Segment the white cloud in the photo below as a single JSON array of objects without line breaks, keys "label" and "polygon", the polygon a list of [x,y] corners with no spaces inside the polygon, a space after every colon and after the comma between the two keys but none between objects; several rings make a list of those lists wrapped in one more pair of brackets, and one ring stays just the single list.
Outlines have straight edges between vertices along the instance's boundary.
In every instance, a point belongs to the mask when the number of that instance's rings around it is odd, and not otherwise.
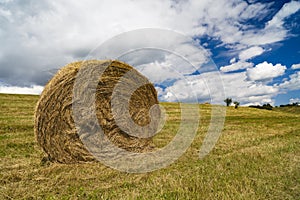
[{"label": "white cloud", "polygon": [[11,19],[12,13],[8,10],[7,10],[0,8],[0,17],[3,17],[9,21],[11,21]]},{"label": "white cloud", "polygon": [[176,70],[171,64],[164,62],[160,63],[158,62],[154,62],[152,63],[146,64],[138,66],[137,65],[137,69],[151,81],[151,82],[156,83],[161,83],[165,81],[182,78],[182,74],[177,71]]},{"label": "white cloud", "polygon": [[227,66],[223,66],[219,69],[223,72],[229,72],[245,69],[253,67],[254,64],[249,62],[242,61],[238,61],[238,62],[233,63]]},{"label": "white cloud", "polygon": [[297,103],[299,103],[300,102],[300,98],[291,98],[289,101],[290,104]]},{"label": "white cloud", "polygon": [[252,47],[241,52],[240,51],[239,58],[241,60],[248,60],[254,57],[261,55],[264,51],[264,49],[258,46],[253,46],[255,47]]},{"label": "white cloud", "polygon": [[8,86],[0,86],[0,93],[13,94],[41,94],[42,90],[43,92],[44,87],[40,86],[24,87]]},{"label": "white cloud", "polygon": [[[201,12],[191,7],[189,3],[169,1],[161,1],[157,0],[151,1],[143,0],[139,1],[123,0],[109,0],[105,1],[92,0],[87,3],[82,2],[54,1],[50,0],[32,4],[34,8],[29,8],[24,5],[13,1],[11,6],[5,8],[5,13],[16,13],[12,16],[14,23],[10,23],[3,21],[0,22],[0,38],[1,42],[0,53],[2,59],[0,61],[0,78],[14,85],[28,85],[37,80],[32,80],[32,75],[38,71],[45,71],[50,68],[58,68],[72,61],[84,59],[87,54],[98,45],[110,38],[124,32],[142,28],[160,28],[178,31],[184,34],[192,36],[203,33],[207,29],[197,25],[197,18]],[[121,49],[125,46],[127,47],[136,43],[141,46],[147,38],[139,37],[117,43],[115,48],[111,48],[112,50]],[[195,60],[195,56],[199,60],[199,51],[192,52],[192,45],[179,45],[176,47],[188,54],[190,60]],[[209,6],[209,2],[198,3],[198,8],[204,9]],[[141,64],[153,57],[149,56],[139,59]],[[169,38],[171,45],[175,45],[179,42],[174,38]],[[157,35],[153,35],[152,38],[161,38]],[[204,61],[207,55],[203,56]],[[15,62],[18,59],[19,63]]]},{"label": "white cloud", "polygon": [[262,4],[258,2],[247,6],[245,10],[242,12],[241,17],[243,19],[256,18],[260,19],[266,16],[268,13],[267,9],[268,5],[264,4]]},{"label": "white cloud", "polygon": [[230,65],[224,66],[223,66],[219,69],[223,72],[231,72],[245,69],[252,68],[254,64],[250,62],[247,62],[247,60],[260,55],[264,52],[264,49],[261,47],[257,46],[253,46],[240,52],[239,55],[239,60],[238,62],[236,58],[232,58],[230,61]]},{"label": "white cloud", "polygon": [[284,19],[288,17],[297,12],[300,8],[300,2],[298,1],[291,1],[291,2],[284,4],[282,8],[272,19],[272,20],[267,23],[267,29],[272,27],[279,27],[281,28],[284,23]]},{"label": "white cloud", "polygon": [[283,26],[284,24],[284,20],[288,17],[297,12],[300,8],[300,2],[296,1],[292,1],[290,2],[285,4],[269,22],[267,22],[265,28],[261,30],[251,30],[247,31],[244,33],[244,37],[240,38],[240,42],[243,44],[250,45],[263,45],[270,44],[284,40],[288,35],[288,30]]},{"label": "white cloud", "polygon": [[247,75],[250,80],[255,81],[259,81],[272,79],[279,76],[283,75],[287,67],[280,64],[273,65],[272,63],[267,63],[265,60],[265,62],[258,64],[253,68],[251,68],[247,69]]},{"label": "white cloud", "polygon": [[[108,41],[92,52],[93,57],[101,58],[107,56],[111,58],[117,57],[117,58],[133,66],[155,83],[160,83],[174,81],[181,78],[185,75],[192,74],[198,70],[213,71],[217,70],[216,65],[207,65],[213,63],[209,58],[210,53],[198,45],[190,38],[178,33],[171,31],[152,29],[143,29],[140,30],[128,32]],[[130,42],[135,40],[136,38],[137,42]],[[131,49],[137,49],[132,52]]]},{"label": "white cloud", "polygon": [[297,69],[300,69],[300,63],[298,64],[294,64],[290,67],[295,70]]},{"label": "white cloud", "polygon": [[287,36],[288,31],[286,29],[280,28],[282,29],[274,30],[261,30],[257,32],[256,30],[252,31],[247,31],[244,36],[244,37],[241,38],[240,43],[246,45],[246,46],[253,45],[265,45],[275,43],[284,40]]},{"label": "white cloud", "polygon": [[[217,89],[222,90],[222,88],[218,87],[214,87],[208,88],[208,86],[207,81],[211,81],[215,82],[217,78],[218,74],[214,72],[210,73],[205,73],[207,74],[211,74],[210,79],[206,79],[202,73],[202,75],[198,75],[186,77],[176,81],[173,85],[170,86],[165,89],[163,94],[161,94],[162,100],[167,101],[193,102],[197,101],[199,99],[205,101],[210,101],[213,97],[210,95],[217,95]],[[216,86],[218,86],[217,83]]]},{"label": "white cloud", "polygon": [[[211,3],[211,7],[207,9],[208,16],[203,19],[203,23],[208,23],[207,31],[209,35],[217,37],[221,39],[224,45],[230,46],[234,49],[241,48],[246,48],[250,46],[257,46],[275,43],[284,40],[288,35],[288,31],[283,25],[286,18],[295,13],[298,9],[298,2],[294,2],[286,3],[280,11],[266,25],[265,28],[259,29],[239,23],[237,22],[252,18],[253,19],[258,19],[266,17],[269,14],[271,3],[257,3],[249,5],[245,2],[239,1],[219,1],[215,1]],[[274,21],[278,21],[278,25],[274,26]],[[291,9],[294,5],[295,9]]]},{"label": "white cloud", "polygon": [[14,0],[0,0],[0,3],[8,3]]},{"label": "white cloud", "polygon": [[[5,9],[5,13],[16,13],[12,16],[14,23],[10,23],[2,24],[3,30],[6,34],[3,35],[2,49],[4,58],[9,59],[8,55],[23,61],[23,65],[28,69],[22,74],[25,78],[27,73],[33,73],[36,69],[41,67],[39,63],[43,63],[45,68],[61,66],[69,62],[83,58],[98,44],[120,33],[140,28],[152,27],[155,28],[165,28],[178,31],[191,36],[200,36],[204,34],[219,38],[225,43],[241,44],[245,45],[242,40],[256,38],[261,35],[260,31],[255,30],[257,34],[241,30],[241,27],[247,28],[239,22],[241,18],[244,20],[266,15],[268,11],[269,4],[265,4],[257,3],[249,5],[246,2],[237,0],[211,0],[201,1],[197,0],[183,1],[165,1],[155,0],[151,1],[143,0],[139,1],[123,0],[112,0],[102,1],[92,0],[87,3],[79,1],[75,3],[67,1],[47,1],[31,4],[35,6],[31,8],[12,1],[12,6]],[[11,66],[14,76],[20,72],[20,66]],[[134,41],[129,41],[118,45],[127,45]],[[136,42],[141,42],[142,38],[135,38]],[[10,64],[6,62],[0,65],[1,66],[6,66]],[[265,37],[270,38],[269,34],[273,33],[268,33]],[[110,14],[113,6],[113,15]],[[14,50],[18,47],[18,51]]]},{"label": "white cloud", "polygon": [[167,88],[162,92],[162,90],[160,94],[162,100],[169,101],[193,101],[191,93],[196,94],[200,102],[211,102],[221,104],[223,104],[223,95],[221,94],[226,94],[226,96],[238,101],[243,105],[260,104],[269,103],[273,104],[274,102],[273,98],[277,95],[279,91],[278,87],[274,86],[269,86],[262,83],[253,83],[252,81],[248,81],[247,78],[246,72],[227,74],[220,74],[216,72],[208,72],[200,75],[192,76],[177,81],[171,86]]},{"label": "white cloud", "polygon": [[269,103],[273,104],[274,100],[273,99],[278,93],[279,89],[274,86],[270,86],[262,83],[255,83],[251,81],[248,81],[247,78],[246,71],[241,73],[227,74],[223,74],[222,77],[224,84],[226,95],[234,100],[238,101],[242,104],[240,105],[260,104]]},{"label": "white cloud", "polygon": [[157,29],[148,28],[146,29],[141,29],[127,32],[117,36],[107,41],[89,54],[94,58],[116,58],[137,67],[142,65],[142,68],[149,64],[156,65],[163,62],[162,66],[171,65],[178,72],[186,74],[194,72],[197,69],[202,65],[210,60],[209,58],[210,54],[208,51],[203,48],[191,38],[174,31]]},{"label": "white cloud", "polygon": [[[149,1],[145,0],[134,1],[130,0],[91,0],[87,3],[82,1],[34,1],[25,4],[18,1],[5,0],[0,12],[3,20],[0,21],[0,79],[11,84],[21,86],[44,84],[48,78],[39,72],[46,72],[50,69],[61,67],[70,62],[83,59],[98,45],[119,34],[141,28],[160,28],[177,31],[194,38],[204,35],[221,40],[222,44],[235,52],[239,55],[239,60],[235,59],[231,60],[230,65],[221,67],[222,72],[230,72],[248,68],[246,73],[225,74],[221,75],[226,89],[226,93],[244,104],[251,102],[259,103],[272,102],[272,98],[277,91],[276,87],[256,83],[247,79],[247,77],[254,81],[273,78],[282,75],[286,68],[280,65],[261,67],[257,66],[253,68],[253,64],[246,61],[265,52],[262,45],[281,41],[288,37],[288,31],[284,26],[284,20],[299,9],[299,3],[294,1],[286,4],[267,24],[265,28],[258,28],[246,23],[249,19],[259,20],[270,14],[270,3],[255,3],[248,5],[245,1],[237,0],[211,0],[201,1],[197,0],[181,1],[168,0],[164,1],[158,0]],[[206,86],[218,80],[213,72],[183,78],[181,74],[190,74],[195,70],[177,56],[160,51],[133,53],[123,57],[130,64],[134,64],[153,81],[159,83],[170,80],[175,81],[159,92],[168,101],[177,98],[181,100],[191,100],[186,90],[192,85],[196,94],[202,98],[218,98],[219,87],[210,87],[209,91]],[[119,50],[129,46],[132,47],[144,45],[149,39],[158,38],[157,42],[168,47],[175,46],[174,51],[185,52],[184,56],[189,60],[200,65],[208,61],[209,53],[204,53],[197,45],[171,37],[166,40],[159,40],[159,35],[153,35],[152,38],[134,37],[119,42],[109,49],[102,49],[103,52],[115,53]],[[41,88],[7,87],[2,87],[1,91],[38,93]],[[281,87],[295,87],[297,77],[292,77],[284,82]],[[222,104],[224,99],[219,99]]]},{"label": "white cloud", "polygon": [[287,80],[280,84],[279,86],[281,89],[290,90],[299,90],[300,88],[300,71],[297,71],[299,72],[293,74],[289,76],[289,80]]},{"label": "white cloud", "polygon": [[236,62],[236,58],[233,58],[230,60],[230,64],[235,63]]}]

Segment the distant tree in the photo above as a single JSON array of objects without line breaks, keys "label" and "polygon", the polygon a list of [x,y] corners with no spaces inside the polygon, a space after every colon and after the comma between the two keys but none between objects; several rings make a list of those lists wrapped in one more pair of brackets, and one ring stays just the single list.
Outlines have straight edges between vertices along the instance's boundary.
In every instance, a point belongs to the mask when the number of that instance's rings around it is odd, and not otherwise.
[{"label": "distant tree", "polygon": [[232,101],[232,99],[231,98],[227,98],[223,101],[225,102],[227,107],[231,105]]},{"label": "distant tree", "polygon": [[[263,104],[263,106],[257,105],[256,106],[254,105],[249,106],[249,107],[261,109],[272,110],[273,108],[273,106],[268,103],[269,104]],[[279,106],[282,107],[282,106],[283,105]]]},{"label": "distant tree", "polygon": [[289,107],[300,106],[300,102],[295,102],[291,104],[281,105],[279,106],[281,107]]},{"label": "distant tree", "polygon": [[239,106],[240,104],[240,102],[235,101],[234,103],[235,107],[236,110]]},{"label": "distant tree", "polygon": [[273,109],[273,105],[272,107],[268,102],[268,104],[264,104],[262,107],[264,108],[262,109],[272,110]]}]

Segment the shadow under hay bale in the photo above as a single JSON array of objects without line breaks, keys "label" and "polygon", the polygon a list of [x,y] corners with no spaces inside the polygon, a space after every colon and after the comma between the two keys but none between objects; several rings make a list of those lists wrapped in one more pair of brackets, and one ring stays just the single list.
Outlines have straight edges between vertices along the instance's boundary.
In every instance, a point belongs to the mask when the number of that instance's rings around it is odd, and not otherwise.
[{"label": "shadow under hay bale", "polygon": [[[116,91],[117,87],[120,82],[129,88],[133,86],[140,79],[147,79],[130,66],[119,61],[112,61],[108,60],[100,61],[93,60],[89,61],[71,63],[64,67],[49,81],[41,95],[36,107],[35,116],[35,125],[34,129],[38,144],[42,147],[44,151],[48,156],[50,161],[65,163],[70,163],[95,161],[96,159],[88,150],[83,143],[78,134],[74,120],[72,106],[74,102],[73,95],[73,89],[77,74],[83,67],[88,68],[91,66],[101,67],[106,66],[105,70],[99,78],[98,84],[96,89],[94,106],[98,122],[103,131],[105,136],[116,146],[131,152],[147,152],[153,150],[152,135],[149,137],[139,137],[139,133],[129,134],[126,128],[128,122],[126,113],[123,109],[121,101],[126,101],[126,99],[122,99],[122,95],[126,93],[126,89],[121,91]],[[158,104],[157,95],[155,88],[150,82],[139,87],[131,93],[128,102],[129,116],[134,123],[141,127],[146,126],[151,122],[151,118],[150,113],[153,106]],[[118,108],[114,113],[112,110],[112,98],[113,94],[120,95],[120,100],[114,102]],[[87,90],[89,86],[86,84],[82,84],[80,89]],[[129,72],[134,72],[135,76],[124,76]],[[116,123],[115,115],[120,120]],[[84,122],[84,116],[81,120]],[[152,129],[156,129],[155,125]]]}]

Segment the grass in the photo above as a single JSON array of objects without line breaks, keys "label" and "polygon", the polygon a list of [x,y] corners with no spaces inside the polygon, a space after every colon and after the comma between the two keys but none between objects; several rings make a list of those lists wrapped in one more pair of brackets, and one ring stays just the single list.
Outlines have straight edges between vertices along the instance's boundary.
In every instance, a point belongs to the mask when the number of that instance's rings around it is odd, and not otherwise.
[{"label": "grass", "polygon": [[[277,108],[271,111],[240,107],[239,109],[227,108],[226,120],[223,133],[213,151],[201,161],[198,157],[199,150],[208,128],[210,120],[211,105],[200,105],[201,120],[196,137],[188,151],[174,163],[167,167],[153,172],[141,174],[128,174],[111,169],[99,163],[91,163],[71,165],[50,163],[42,164],[43,153],[37,145],[33,132],[33,111],[39,96],[23,95],[12,95],[0,94],[0,199],[300,199],[300,114],[298,110],[288,110]],[[162,103],[168,114],[168,119],[166,125],[160,134],[156,136],[154,140],[157,146],[161,147],[167,144],[176,133],[180,122],[180,114],[179,105],[175,103]]]}]

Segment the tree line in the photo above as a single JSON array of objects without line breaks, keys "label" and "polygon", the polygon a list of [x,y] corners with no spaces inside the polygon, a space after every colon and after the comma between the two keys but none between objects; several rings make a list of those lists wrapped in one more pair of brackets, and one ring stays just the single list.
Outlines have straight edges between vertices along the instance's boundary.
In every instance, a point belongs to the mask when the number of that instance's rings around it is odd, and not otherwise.
[{"label": "tree line", "polygon": [[[261,105],[263,106],[259,105],[251,105],[248,107],[261,109],[272,110],[273,108],[274,107],[270,104],[269,103],[265,104]],[[227,107],[229,107],[232,103],[234,104],[236,109],[239,107],[240,103],[241,102],[235,101],[233,102],[232,98],[227,98],[223,101],[225,102]],[[287,107],[300,106],[300,102],[297,102],[295,103],[283,105],[280,105],[280,107]]]}]

